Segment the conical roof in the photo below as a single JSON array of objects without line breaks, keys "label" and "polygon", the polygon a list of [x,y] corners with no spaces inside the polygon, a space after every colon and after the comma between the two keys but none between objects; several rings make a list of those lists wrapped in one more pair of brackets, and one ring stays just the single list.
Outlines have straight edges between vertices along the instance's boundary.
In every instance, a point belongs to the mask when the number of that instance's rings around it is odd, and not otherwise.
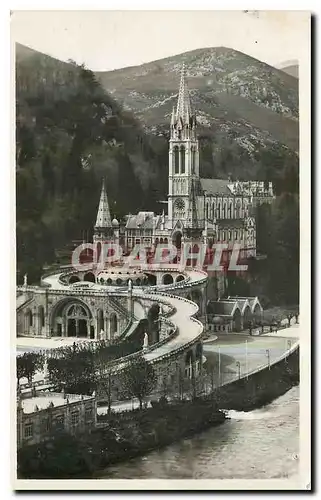
[{"label": "conical roof", "polygon": [[181,76],[177,106],[176,117],[177,122],[180,118],[183,123],[188,123],[190,118],[192,115],[192,110],[186,78],[186,73],[185,64],[183,63],[181,72]]},{"label": "conical roof", "polygon": [[101,193],[98,210],[96,222],[95,227],[102,228],[108,228],[112,227],[111,219],[108,201],[107,195],[105,187],[105,182],[103,179]]}]

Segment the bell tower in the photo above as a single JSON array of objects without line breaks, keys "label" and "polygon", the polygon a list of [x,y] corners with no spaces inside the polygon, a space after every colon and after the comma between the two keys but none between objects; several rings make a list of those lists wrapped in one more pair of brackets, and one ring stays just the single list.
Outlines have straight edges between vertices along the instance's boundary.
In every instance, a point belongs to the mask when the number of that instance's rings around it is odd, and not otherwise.
[{"label": "bell tower", "polygon": [[194,186],[197,182],[199,178],[199,147],[196,132],[196,117],[191,105],[186,79],[186,71],[183,63],[181,74],[177,106],[175,111],[173,107],[170,128],[169,155],[169,180],[168,203],[168,218],[172,229],[179,219],[186,228],[190,215],[192,209],[191,205],[192,201],[190,196]]}]

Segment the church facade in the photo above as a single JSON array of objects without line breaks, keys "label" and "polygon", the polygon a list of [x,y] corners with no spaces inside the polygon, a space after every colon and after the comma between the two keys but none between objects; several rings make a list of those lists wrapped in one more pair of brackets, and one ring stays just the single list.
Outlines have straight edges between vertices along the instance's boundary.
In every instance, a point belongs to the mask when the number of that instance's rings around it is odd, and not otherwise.
[{"label": "church facade", "polygon": [[258,204],[272,201],[274,196],[272,182],[266,183],[259,181],[234,181],[219,179],[206,179],[200,177],[200,152],[197,131],[197,117],[192,107],[188,89],[184,65],[181,74],[177,105],[173,110],[170,125],[169,155],[168,164],[168,213],[156,214],[150,211],[142,211],[134,215],[127,215],[125,226],[121,232],[117,219],[111,220],[105,188],[103,185],[94,234],[94,242],[105,240],[111,238],[115,241],[121,241],[129,251],[136,245],[144,245],[154,250],[158,244],[173,244],[178,248],[189,242],[209,244],[222,243],[229,252],[236,242],[240,247],[241,258],[256,257],[256,230],[255,209]]}]

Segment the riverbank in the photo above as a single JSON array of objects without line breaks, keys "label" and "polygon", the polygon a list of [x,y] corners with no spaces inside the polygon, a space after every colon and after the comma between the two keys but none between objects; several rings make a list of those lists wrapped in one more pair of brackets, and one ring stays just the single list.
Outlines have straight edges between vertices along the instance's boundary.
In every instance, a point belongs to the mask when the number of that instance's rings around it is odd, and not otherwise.
[{"label": "riverbank", "polygon": [[226,418],[224,412],[220,411],[214,401],[207,400],[180,401],[174,404],[160,404],[155,407],[110,415],[96,428],[89,433],[73,436],[62,433],[57,433],[50,439],[39,444],[22,448],[18,453],[18,462],[19,478],[24,479],[86,478],[97,477],[96,471],[102,470],[112,464],[138,456],[152,450],[164,447],[184,437],[191,436],[207,428],[222,424]]},{"label": "riverbank", "polygon": [[181,439],[186,438],[223,423],[227,417],[222,410],[248,411],[264,406],[299,383],[299,348],[296,348],[286,359],[282,359],[273,365],[256,372],[246,377],[216,389],[210,394],[192,401],[159,404],[155,407],[110,415],[101,416],[99,426],[90,433],[73,436],[58,433],[49,440],[38,445],[26,447],[19,452],[18,459],[20,478],[97,478],[102,470],[113,464],[139,456],[156,449],[160,449]]}]

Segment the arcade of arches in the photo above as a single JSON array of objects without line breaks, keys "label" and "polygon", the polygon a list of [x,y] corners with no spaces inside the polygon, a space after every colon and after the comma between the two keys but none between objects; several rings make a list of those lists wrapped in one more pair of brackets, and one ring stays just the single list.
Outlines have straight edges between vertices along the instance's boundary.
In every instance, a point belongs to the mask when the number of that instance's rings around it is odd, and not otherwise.
[{"label": "arcade of arches", "polygon": [[88,338],[93,339],[95,338],[112,340],[116,337],[119,330],[119,322],[116,313],[108,313],[98,309],[94,315],[86,304],[78,300],[63,301],[55,308],[51,325],[51,336],[71,337]]}]

